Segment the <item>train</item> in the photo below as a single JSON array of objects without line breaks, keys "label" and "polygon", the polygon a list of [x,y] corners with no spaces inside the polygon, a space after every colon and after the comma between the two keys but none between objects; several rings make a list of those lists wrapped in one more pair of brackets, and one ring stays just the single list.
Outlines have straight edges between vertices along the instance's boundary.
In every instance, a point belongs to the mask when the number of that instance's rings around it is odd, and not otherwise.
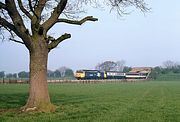
[{"label": "train", "polygon": [[128,79],[148,79],[149,73],[150,72],[131,72],[125,73],[117,71],[108,71],[92,70],[77,70],[75,73],[75,78],[78,80],[94,80],[109,79],[123,79],[121,80],[125,79],[123,80]]}]

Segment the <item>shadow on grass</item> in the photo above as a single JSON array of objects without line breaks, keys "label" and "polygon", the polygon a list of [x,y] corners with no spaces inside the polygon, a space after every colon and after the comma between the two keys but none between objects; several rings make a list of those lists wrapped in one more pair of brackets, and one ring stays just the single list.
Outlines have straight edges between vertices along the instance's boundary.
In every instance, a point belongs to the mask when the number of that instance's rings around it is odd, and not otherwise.
[{"label": "shadow on grass", "polygon": [[[28,97],[28,94],[26,93],[10,93],[12,94],[8,93],[9,94],[3,93],[5,94],[1,93],[0,94],[0,109],[6,109],[17,108],[23,106],[25,104]],[[52,94],[50,95],[52,103],[57,104],[55,105],[70,104],[80,104],[82,103],[90,100],[90,97],[83,95],[74,95],[58,94]]]},{"label": "shadow on grass", "polygon": [[30,121],[30,119],[40,121],[38,120],[45,121],[51,119],[54,121],[63,121],[76,120],[78,121],[79,119],[86,120],[87,118],[91,119],[94,118],[94,119],[99,115],[108,111],[108,106],[104,105],[102,105],[99,103],[94,102],[95,97],[93,97],[89,95],[85,95],[73,94],[75,95],[69,94],[64,94],[54,93],[50,95],[52,103],[56,105],[57,107],[57,111],[51,114],[41,113],[24,113],[20,112],[20,107],[21,107],[25,104],[28,97],[28,93],[10,93],[6,94],[1,93],[0,96],[0,120],[4,121],[8,120],[10,121],[14,119],[12,118],[18,118],[19,121],[23,121],[27,120]]},{"label": "shadow on grass", "polygon": [[10,110],[12,109],[16,109],[22,107],[26,102],[26,100],[28,96],[28,94],[24,93],[19,93],[5,94],[6,93],[2,94],[1,92],[0,97],[0,113],[1,111],[1,110],[10,109]]},{"label": "shadow on grass", "polygon": [[[4,111],[6,109],[12,110],[13,109],[17,109],[23,106],[23,104],[24,106],[28,97],[28,94],[26,93],[15,93],[9,94],[11,93],[5,94],[7,93],[1,93],[0,96],[0,112]],[[65,105],[80,104],[84,103],[88,101],[89,102],[91,98],[87,96],[81,95],[74,95],[58,94],[53,94],[52,93],[51,98],[52,103],[58,106]]]}]

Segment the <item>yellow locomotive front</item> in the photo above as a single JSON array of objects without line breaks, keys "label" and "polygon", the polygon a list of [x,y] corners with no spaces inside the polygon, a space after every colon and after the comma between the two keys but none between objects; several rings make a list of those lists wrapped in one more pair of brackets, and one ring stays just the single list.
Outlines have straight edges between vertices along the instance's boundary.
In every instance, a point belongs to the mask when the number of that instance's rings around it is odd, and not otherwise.
[{"label": "yellow locomotive front", "polygon": [[84,79],[85,77],[85,72],[80,70],[78,71],[76,71],[75,76],[76,79],[81,80],[79,79]]}]

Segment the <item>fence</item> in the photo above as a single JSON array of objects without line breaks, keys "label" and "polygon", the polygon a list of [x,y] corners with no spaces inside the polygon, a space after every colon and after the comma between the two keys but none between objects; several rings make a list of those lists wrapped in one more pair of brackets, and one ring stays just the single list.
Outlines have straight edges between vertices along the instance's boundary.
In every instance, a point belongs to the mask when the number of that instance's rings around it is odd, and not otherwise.
[{"label": "fence", "polygon": [[1,80],[0,78],[0,84],[6,84],[19,83],[28,83],[29,80],[27,79],[13,79],[9,78],[11,79],[6,78],[2,78]]},{"label": "fence", "polygon": [[[146,80],[138,79],[119,79],[103,80],[67,80],[69,79],[65,80],[59,79],[60,80],[56,79],[54,80],[53,79],[46,81],[49,83],[108,83],[123,82],[133,82],[144,81]],[[29,83],[29,80],[27,79],[0,79],[0,83],[3,84],[11,84],[15,83],[14,84],[16,83],[21,84],[25,83]]]}]

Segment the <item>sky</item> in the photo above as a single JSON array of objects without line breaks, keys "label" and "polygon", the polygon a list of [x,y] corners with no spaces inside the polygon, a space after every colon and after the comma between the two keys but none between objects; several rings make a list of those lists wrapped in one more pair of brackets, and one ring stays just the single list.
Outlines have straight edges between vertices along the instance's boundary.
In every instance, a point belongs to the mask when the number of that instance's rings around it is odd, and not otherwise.
[{"label": "sky", "polygon": [[[54,70],[60,67],[65,66],[70,68],[74,70],[83,69],[93,69],[98,63],[102,63],[104,61],[114,61],[125,60],[127,66],[135,67],[140,66],[145,66],[152,67],[162,65],[163,61],[171,60],[176,62],[180,62],[180,54],[179,56],[180,48],[180,6],[179,8],[180,2],[179,0],[164,1],[165,0],[146,0],[149,5],[147,6],[151,7],[151,12],[145,14],[135,9],[131,13],[131,14],[120,17],[114,12],[110,13],[108,9],[102,10],[93,9],[88,11],[84,16],[91,15],[98,18],[98,22],[87,22],[81,26],[64,24],[58,24],[50,30],[49,34],[51,34],[55,37],[65,33],[71,33],[72,36],[71,39],[66,40],[63,42],[55,49],[50,52],[48,62],[48,69]],[[29,53],[27,49],[23,45],[12,42],[7,41],[3,42],[0,42],[0,71],[4,71],[8,73],[11,73],[23,71],[29,71]]]}]

